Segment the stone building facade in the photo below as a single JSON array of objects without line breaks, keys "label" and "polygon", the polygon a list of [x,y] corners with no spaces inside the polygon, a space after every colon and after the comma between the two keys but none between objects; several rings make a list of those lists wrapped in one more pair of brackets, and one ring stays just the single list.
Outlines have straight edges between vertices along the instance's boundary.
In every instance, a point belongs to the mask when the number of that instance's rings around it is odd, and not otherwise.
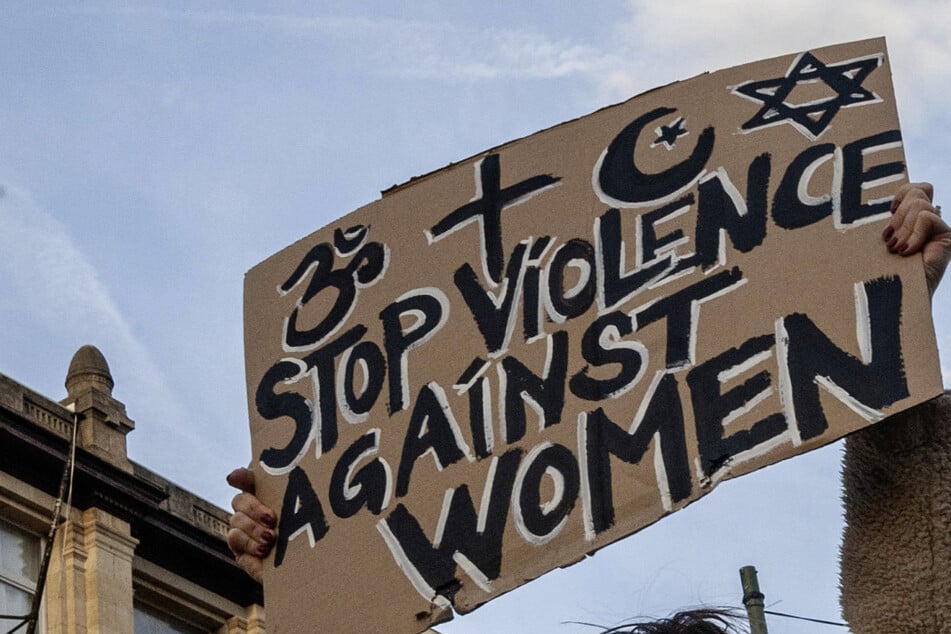
[{"label": "stone building facade", "polygon": [[236,566],[225,542],[229,514],[127,458],[126,435],[135,428],[123,405],[112,396],[113,380],[103,355],[93,346],[84,346],[75,354],[66,376],[67,399],[56,402],[0,374],[0,616],[0,632],[9,632],[28,611],[38,584],[47,537],[75,431],[76,444],[70,505],[61,507],[64,521],[52,541],[37,630],[46,634],[208,632],[219,634],[256,634],[265,632],[261,587]]}]

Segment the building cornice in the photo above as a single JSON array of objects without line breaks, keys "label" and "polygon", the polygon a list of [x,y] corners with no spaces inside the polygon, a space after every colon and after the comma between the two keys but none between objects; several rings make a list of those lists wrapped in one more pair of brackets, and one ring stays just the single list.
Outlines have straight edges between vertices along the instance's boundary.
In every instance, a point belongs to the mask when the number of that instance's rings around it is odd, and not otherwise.
[{"label": "building cornice", "polygon": [[[129,523],[133,537],[140,541],[135,554],[244,606],[263,603],[261,587],[237,566],[225,542],[228,513],[133,462],[131,473],[77,446],[74,471],[72,504],[79,509],[99,508]],[[0,374],[0,470],[55,497],[69,452],[74,415],[69,409]]]}]

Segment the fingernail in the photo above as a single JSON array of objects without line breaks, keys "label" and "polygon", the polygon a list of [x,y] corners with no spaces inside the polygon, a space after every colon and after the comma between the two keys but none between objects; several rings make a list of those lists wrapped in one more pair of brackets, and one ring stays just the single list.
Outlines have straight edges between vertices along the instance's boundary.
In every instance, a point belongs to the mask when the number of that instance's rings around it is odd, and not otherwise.
[{"label": "fingernail", "polygon": [[257,547],[256,551],[258,555],[262,557],[266,555],[270,549],[268,545],[262,544]]},{"label": "fingernail", "polygon": [[888,240],[892,237],[894,233],[894,229],[893,228],[889,226],[884,230],[883,235],[883,239],[887,241]]},{"label": "fingernail", "polygon": [[275,534],[271,531],[270,530],[266,530],[262,535],[262,539],[266,542],[268,543],[272,543],[273,542],[275,538]]},{"label": "fingernail", "polygon": [[276,521],[273,515],[269,514],[262,515],[262,521],[265,525],[269,527],[274,528],[276,524]]},{"label": "fingernail", "polygon": [[888,240],[888,241],[887,245],[889,249],[894,249],[898,241],[897,237],[893,237]]}]

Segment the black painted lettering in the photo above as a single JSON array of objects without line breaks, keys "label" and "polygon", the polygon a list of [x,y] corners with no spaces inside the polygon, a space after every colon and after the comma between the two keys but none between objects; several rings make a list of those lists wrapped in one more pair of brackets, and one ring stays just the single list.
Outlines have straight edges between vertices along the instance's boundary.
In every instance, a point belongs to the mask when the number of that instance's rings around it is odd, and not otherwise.
[{"label": "black painted lettering", "polygon": [[[331,476],[329,498],[331,508],[337,517],[346,518],[353,516],[364,506],[372,513],[377,515],[387,506],[390,496],[391,484],[388,466],[382,458],[374,457],[379,452],[380,430],[375,429],[359,438],[341,454]],[[373,457],[366,465],[357,470],[357,466],[362,460]]]},{"label": "black painted lettering", "polygon": [[743,253],[747,253],[760,246],[765,238],[767,229],[767,195],[771,163],[770,154],[765,153],[756,157],[749,166],[747,180],[747,195],[744,201],[724,170],[718,170],[709,177],[702,179],[699,185],[696,230],[696,257],[690,259],[692,264],[696,263],[706,270],[719,263],[722,250],[723,231],[729,236],[734,248]]},{"label": "black painted lettering", "polygon": [[624,271],[626,244],[622,239],[620,211],[613,208],[606,211],[595,223],[595,233],[597,237],[597,258],[600,286],[601,311],[610,310],[639,293],[649,284],[666,274],[673,266],[673,255],[669,254],[646,266],[636,267],[630,271]]},{"label": "black painted lettering", "polygon": [[804,314],[791,314],[783,319],[786,369],[791,390],[795,421],[802,439],[807,440],[821,435],[829,426],[819,397],[820,385],[869,420],[876,420],[882,417],[880,410],[909,395],[901,349],[902,279],[895,277],[885,277],[863,283],[864,298],[857,298],[860,303],[857,319],[857,336],[863,359],[859,359],[837,346]]},{"label": "black painted lettering", "polygon": [[462,459],[470,456],[470,451],[463,438],[457,422],[448,404],[445,393],[438,384],[430,383],[422,388],[416,399],[405,436],[397,478],[396,493],[397,497],[403,497],[408,493],[411,475],[417,459],[427,452],[432,452],[438,471]]},{"label": "black painted lettering", "polygon": [[[529,543],[537,546],[547,543],[563,529],[576,503],[580,487],[580,472],[576,458],[570,450],[560,444],[544,443],[531,451],[522,462],[517,475],[515,489],[513,493],[513,519],[518,533]],[[551,498],[542,500],[543,484],[546,478],[551,481]]]},{"label": "black painted lettering", "polygon": [[516,448],[492,460],[482,495],[490,497],[482,502],[478,515],[467,485],[462,485],[453,491],[449,500],[445,501],[440,524],[432,541],[427,538],[418,521],[403,504],[398,504],[379,527],[398,564],[408,575],[419,593],[433,601],[439,595],[451,601],[461,586],[457,576],[457,568],[460,564],[470,577],[487,592],[491,580],[498,578],[501,571],[503,538],[516,470],[521,456],[521,450]]},{"label": "black painted lettering", "polygon": [[490,457],[494,444],[494,436],[491,417],[491,404],[487,377],[481,377],[473,385],[468,392],[470,416],[470,427],[472,434],[475,454],[480,459]]},{"label": "black painted lettering", "polygon": [[[403,295],[381,311],[379,316],[383,325],[384,345],[387,354],[389,371],[389,410],[391,414],[406,408],[409,394],[408,363],[408,353],[426,342],[442,328],[449,316],[449,302],[444,293],[435,287],[415,290]],[[402,322],[403,316],[415,318],[415,323],[404,329]]]},{"label": "black painted lettering", "polygon": [[460,377],[454,387],[457,394],[467,393],[469,401],[469,413],[470,429],[473,441],[473,449],[477,458],[481,459],[491,456],[494,446],[494,435],[492,419],[491,394],[488,384],[488,379],[483,374],[489,366],[485,359],[477,358],[471,362],[469,366]]},{"label": "black painted lettering", "polygon": [[312,439],[314,431],[313,412],[306,398],[295,392],[275,392],[274,387],[281,383],[301,379],[306,372],[306,368],[301,362],[286,360],[277,363],[269,369],[259,383],[255,396],[255,403],[258,414],[266,420],[275,420],[287,416],[294,421],[294,433],[284,448],[270,448],[262,450],[259,459],[262,466],[269,474],[278,475],[285,473],[297,464]]},{"label": "black painted lettering", "polygon": [[[559,247],[555,252],[551,262],[547,268],[547,294],[550,318],[558,324],[582,315],[591,307],[595,299],[597,286],[595,276],[595,254],[593,245],[583,239],[572,239]],[[571,288],[567,288],[568,276],[567,272],[569,268],[576,270],[578,278]]]},{"label": "black painted lettering", "polygon": [[615,517],[612,471],[610,456],[614,456],[631,465],[639,465],[653,440],[655,451],[661,451],[663,470],[656,473],[662,502],[665,507],[688,498],[692,488],[690,469],[684,433],[684,419],[676,378],[671,374],[659,373],[645,397],[646,407],[642,405],[630,432],[613,423],[601,408],[583,416],[580,426],[582,433],[581,441],[586,458],[585,485],[587,489],[586,527],[589,540],[614,525]]},{"label": "black painted lettering", "polygon": [[510,356],[503,360],[501,366],[503,370],[505,413],[503,417],[505,425],[505,438],[507,443],[515,442],[524,436],[526,428],[526,405],[530,405],[539,415],[539,428],[543,429],[560,422],[564,405],[568,350],[568,334],[563,330],[547,336],[548,353],[546,364],[541,376],[535,374],[518,360]]},{"label": "black painted lettering", "polygon": [[[344,353],[341,362],[344,371],[337,374],[337,398],[346,419],[352,423],[364,422],[368,419],[370,411],[381,393],[386,373],[386,365],[384,357],[378,345],[371,341],[363,341]],[[358,368],[361,381],[360,387],[356,387]]]},{"label": "black painted lettering", "polygon": [[329,343],[306,356],[303,360],[308,367],[316,371],[315,387],[318,415],[317,449],[316,454],[319,456],[333,449],[336,444],[338,436],[337,405],[335,383],[335,359],[357,343],[367,332],[366,326],[360,325],[352,328]]},{"label": "black painted lettering", "polygon": [[780,227],[787,229],[795,229],[805,227],[832,215],[834,202],[839,198],[841,185],[833,176],[829,193],[816,197],[809,193],[809,188],[816,170],[824,163],[830,160],[839,161],[839,149],[833,144],[827,143],[808,147],[789,164],[774,195],[772,210],[773,220]]},{"label": "black painted lettering", "polygon": [[891,196],[863,204],[862,196],[865,189],[873,186],[894,183],[905,171],[905,164],[899,160],[884,163],[865,169],[865,155],[880,151],[899,148],[902,142],[900,130],[890,130],[854,141],[843,147],[843,175],[841,217],[842,225],[858,224],[863,220],[890,211]]},{"label": "black painted lettering", "polygon": [[508,347],[515,322],[517,301],[520,296],[525,267],[524,263],[527,252],[527,244],[523,242],[517,245],[507,266],[506,279],[498,300],[482,287],[475,272],[468,263],[461,266],[454,275],[455,284],[466,303],[484,340],[487,350],[492,356],[496,356]]},{"label": "black painted lettering", "polygon": [[533,244],[528,258],[525,263],[525,269],[523,285],[523,334],[526,341],[532,340],[544,330],[541,322],[543,316],[541,298],[542,259],[553,241],[550,237],[546,236],[539,239]]},{"label": "black painted lettering", "polygon": [[[656,225],[682,214],[693,204],[695,197],[691,194],[640,215],[639,219],[641,226],[641,257],[644,262],[654,261],[663,255],[674,254],[676,247],[687,241],[681,229],[677,229],[662,236],[658,236]],[[639,260],[638,265],[643,264]]]},{"label": "black painted lettering", "polygon": [[[625,392],[637,382],[646,366],[648,351],[642,343],[633,341],[625,342],[621,339],[633,333],[633,326],[630,316],[620,312],[612,312],[598,319],[589,326],[582,337],[581,352],[588,364],[571,378],[569,385],[571,392],[580,398],[592,401],[597,401],[616,397]],[[616,374],[608,378],[595,378],[590,375],[590,366],[601,367],[613,364],[619,365]]]},{"label": "black painted lettering", "polygon": [[635,319],[638,329],[661,319],[666,319],[667,327],[666,352],[666,368],[677,369],[693,365],[694,360],[697,319],[700,312],[695,308],[705,302],[730,292],[743,283],[743,276],[739,268],[735,267],[729,271],[718,273],[650,304],[636,312]]},{"label": "black painted lettering", "polygon": [[772,381],[769,373],[764,370],[749,377],[740,384],[725,392],[721,392],[721,375],[752,361],[759,362],[770,356],[769,352],[775,344],[775,336],[763,335],[749,340],[708,360],[690,371],[686,377],[690,388],[697,434],[698,446],[703,472],[708,477],[738,454],[751,449],[786,432],[788,428],[784,415],[780,413],[770,414],[747,428],[726,436],[725,426],[734,414],[753,404],[771,389]]},{"label": "black painted lettering", "polygon": [[283,563],[289,543],[302,534],[306,534],[311,548],[326,535],[329,530],[321,504],[303,470],[298,466],[290,472],[282,504],[275,548],[274,567],[278,567]]}]

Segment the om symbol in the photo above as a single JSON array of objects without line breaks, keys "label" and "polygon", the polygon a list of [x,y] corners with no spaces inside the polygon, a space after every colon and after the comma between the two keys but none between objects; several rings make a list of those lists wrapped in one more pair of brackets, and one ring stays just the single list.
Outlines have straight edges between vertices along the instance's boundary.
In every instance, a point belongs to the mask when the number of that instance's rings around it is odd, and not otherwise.
[{"label": "om symbol", "polygon": [[[292,274],[277,290],[280,295],[288,294],[310,275],[310,281],[292,313],[285,321],[283,344],[286,351],[303,351],[317,347],[338,330],[346,321],[356,305],[356,300],[360,289],[371,286],[383,278],[388,264],[390,249],[380,242],[368,242],[369,226],[358,225],[345,230],[335,229],[332,244],[325,242],[314,246],[302,259]],[[327,289],[336,289],[336,297],[323,318],[314,327],[300,328],[301,314],[313,299]],[[335,259],[338,255],[342,259],[350,259],[341,268],[334,268]]]}]

